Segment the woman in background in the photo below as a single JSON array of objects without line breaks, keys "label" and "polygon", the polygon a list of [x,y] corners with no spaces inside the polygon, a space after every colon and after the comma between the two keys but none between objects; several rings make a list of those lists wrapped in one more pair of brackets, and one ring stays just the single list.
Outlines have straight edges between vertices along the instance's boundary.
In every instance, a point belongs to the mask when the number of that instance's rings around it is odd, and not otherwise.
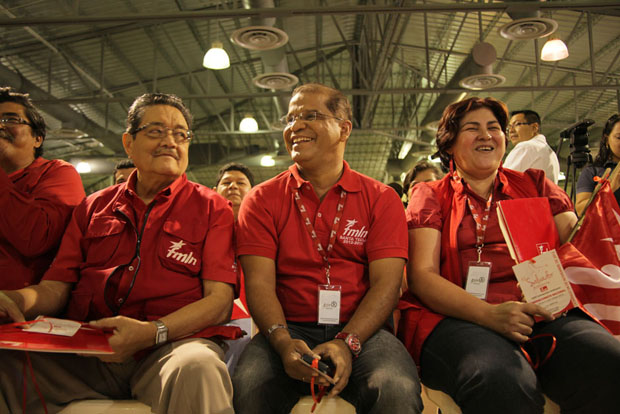
[{"label": "woman in background", "polygon": [[[615,114],[608,119],[603,130],[599,151],[592,164],[587,165],[581,172],[578,180],[576,192],[576,212],[581,215],[597,183],[593,180],[595,176],[601,177],[606,168],[615,168],[620,158],[620,114]],[[610,184],[618,203],[620,204],[620,173]]]}]

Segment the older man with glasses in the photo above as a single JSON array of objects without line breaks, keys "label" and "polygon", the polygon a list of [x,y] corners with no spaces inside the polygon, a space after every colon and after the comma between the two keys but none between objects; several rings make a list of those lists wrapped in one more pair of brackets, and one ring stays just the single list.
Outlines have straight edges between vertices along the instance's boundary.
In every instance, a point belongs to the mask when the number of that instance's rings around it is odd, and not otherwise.
[{"label": "older man with glasses", "polygon": [[[69,354],[39,354],[30,356],[41,400],[30,383],[21,379],[22,358],[18,351],[1,351],[0,412],[41,412],[45,402],[49,412],[56,412],[72,400],[94,398],[137,399],[149,405],[154,413],[232,413],[232,384],[223,360],[224,353],[219,338],[234,337],[240,333],[240,328],[215,326],[228,321],[231,312],[236,275],[232,242],[234,214],[226,201],[209,188],[187,181],[188,151],[191,137],[191,115],[180,99],[173,95],[147,94],[138,98],[130,108],[122,145],[138,169],[127,182],[104,189],[90,196],[76,208],[55,260],[39,285],[0,294],[0,317],[18,322],[40,314],[55,315],[66,309],[66,318],[90,322],[91,326],[113,331],[109,343],[114,353],[93,358]],[[20,398],[23,384],[28,385],[24,408]]]},{"label": "older man with glasses", "polygon": [[529,110],[512,111],[506,134],[514,146],[503,163],[503,167],[522,172],[530,168],[543,170],[548,178],[557,184],[560,170],[559,162],[556,154],[548,144],[545,137],[541,132],[541,123],[540,116],[535,111]]},{"label": "older man with glasses", "polygon": [[246,293],[250,311],[262,334],[254,337],[243,353],[233,376],[235,413],[289,413],[301,395],[309,395],[313,385],[330,386],[330,381],[299,361],[303,354],[319,367],[318,359],[333,367],[330,396],[339,395],[354,405],[357,413],[419,413],[422,409],[419,383],[415,366],[401,343],[384,327],[397,302],[407,251],[407,232],[403,207],[397,195],[390,187],[354,171],[344,160],[345,147],[352,128],[350,104],[340,91],[318,84],[307,84],[294,89],[284,124],[284,143],[294,163],[288,170],[252,189],[240,207],[238,220],[237,251],[246,279]]},{"label": "older man with glasses", "polygon": [[81,202],[85,195],[80,177],[73,166],[61,160],[47,160],[42,157],[46,126],[45,122],[26,94],[19,93],[9,88],[0,88],[0,212],[0,289],[17,289],[38,283],[43,274],[52,261],[68,222],[73,208]]}]

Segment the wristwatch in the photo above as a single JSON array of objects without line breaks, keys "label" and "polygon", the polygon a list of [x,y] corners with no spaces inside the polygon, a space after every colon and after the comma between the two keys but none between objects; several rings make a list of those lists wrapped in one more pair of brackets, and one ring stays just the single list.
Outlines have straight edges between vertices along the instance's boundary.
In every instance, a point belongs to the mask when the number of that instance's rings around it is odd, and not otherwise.
[{"label": "wristwatch", "polygon": [[355,334],[344,332],[339,332],[335,337],[335,339],[342,339],[349,348],[354,358],[356,358],[360,353],[362,348],[361,343],[359,337]]},{"label": "wristwatch", "polygon": [[159,320],[155,320],[151,322],[157,327],[157,330],[155,340],[155,344],[158,345],[167,342],[168,338],[168,329],[164,323]]}]

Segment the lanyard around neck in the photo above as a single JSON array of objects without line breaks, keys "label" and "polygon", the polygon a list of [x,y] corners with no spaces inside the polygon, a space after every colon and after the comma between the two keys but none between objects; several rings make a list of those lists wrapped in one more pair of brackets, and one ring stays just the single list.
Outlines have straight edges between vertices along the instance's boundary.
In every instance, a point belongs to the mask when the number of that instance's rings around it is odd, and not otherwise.
[{"label": "lanyard around neck", "polygon": [[486,203],[486,206],[484,210],[478,209],[472,201],[469,195],[467,197],[467,202],[473,218],[476,224],[476,247],[478,255],[478,262],[482,261],[481,260],[481,253],[484,246],[484,239],[486,230],[488,223],[490,212],[491,203],[492,203],[493,194],[492,191]]},{"label": "lanyard around neck", "polygon": [[330,234],[329,241],[326,249],[324,249],[320,242],[310,219],[308,215],[307,210],[301,200],[299,190],[295,190],[294,195],[295,202],[302,217],[303,222],[307,232],[311,238],[318,252],[324,261],[327,284],[331,286],[330,275],[330,271],[329,256],[334,246],[337,233],[343,213],[347,194],[345,190],[341,191],[336,213]]}]

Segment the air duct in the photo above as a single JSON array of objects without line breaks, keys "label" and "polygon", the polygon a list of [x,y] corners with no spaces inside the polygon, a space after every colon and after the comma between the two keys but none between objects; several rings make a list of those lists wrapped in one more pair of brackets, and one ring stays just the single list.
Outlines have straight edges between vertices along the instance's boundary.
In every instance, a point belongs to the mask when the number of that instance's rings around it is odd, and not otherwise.
[{"label": "air duct", "polygon": [[[252,18],[252,26],[236,30],[231,37],[232,42],[247,49],[259,51],[263,65],[264,73],[254,78],[253,83],[257,86],[265,89],[278,90],[285,90],[290,89],[299,82],[298,78],[289,72],[288,64],[283,46],[288,42],[288,35],[283,31],[274,27],[275,18]],[[258,8],[275,8],[274,0],[244,0],[243,5],[245,9]],[[274,97],[274,102],[279,113],[286,113],[288,106],[288,97]]]},{"label": "air duct", "polygon": [[476,44],[472,50],[472,57],[475,64],[474,71],[477,72],[460,80],[459,84],[461,87],[473,90],[481,90],[491,88],[503,84],[505,81],[505,77],[492,73],[492,66],[496,59],[496,52],[494,47],[489,43],[481,42]]},{"label": "air duct", "polygon": [[[540,10],[535,6],[527,6],[522,5],[518,6],[510,6],[506,13],[514,20],[504,25],[498,29],[499,34],[503,37],[510,40],[531,40],[547,36],[555,32],[558,27],[558,23],[552,19],[540,17]],[[531,1],[534,3],[539,1]]]}]

